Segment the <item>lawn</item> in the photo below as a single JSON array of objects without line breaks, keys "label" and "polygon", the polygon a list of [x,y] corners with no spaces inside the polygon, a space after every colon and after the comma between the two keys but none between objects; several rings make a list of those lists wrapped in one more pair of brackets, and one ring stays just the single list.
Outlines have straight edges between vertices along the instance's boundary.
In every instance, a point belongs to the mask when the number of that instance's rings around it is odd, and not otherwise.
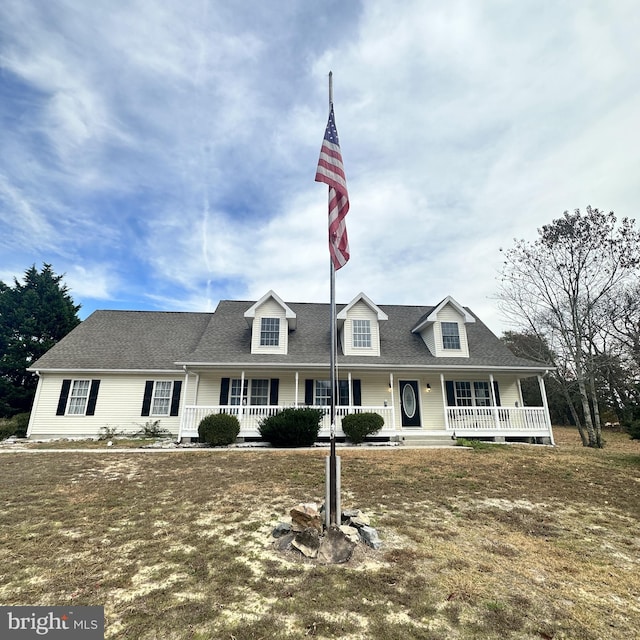
[{"label": "lawn", "polygon": [[106,638],[153,639],[235,639],[326,638],[399,640],[495,638],[597,640],[633,638],[640,626],[640,444],[619,433],[607,433],[605,450],[583,449],[576,431],[556,429],[557,448],[513,445],[470,449],[359,448],[342,450],[342,508],[360,508],[369,514],[385,545],[378,551],[360,546],[348,564],[323,566],[274,549],[270,531],[298,501],[322,501],[326,451],[221,450],[125,451],[115,446],[103,451],[4,450],[0,455],[0,605],[105,605]]}]

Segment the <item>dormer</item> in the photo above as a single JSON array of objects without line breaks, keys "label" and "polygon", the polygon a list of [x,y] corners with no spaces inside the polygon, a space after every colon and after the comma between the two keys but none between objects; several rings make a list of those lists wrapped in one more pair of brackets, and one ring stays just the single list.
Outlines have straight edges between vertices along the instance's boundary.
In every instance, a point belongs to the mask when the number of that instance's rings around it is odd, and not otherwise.
[{"label": "dormer", "polygon": [[449,296],[437,305],[429,314],[422,318],[412,330],[412,332],[420,335],[432,354],[437,357],[469,357],[469,352],[466,325],[475,322],[475,318],[462,306]]},{"label": "dormer", "polygon": [[337,314],[338,325],[342,347],[344,355],[380,356],[380,334],[379,323],[388,319],[387,315],[364,294],[360,293],[346,306]]},{"label": "dormer", "polygon": [[288,332],[296,329],[296,315],[274,291],[270,290],[244,313],[251,329],[251,354],[279,354],[286,355],[288,351]]}]

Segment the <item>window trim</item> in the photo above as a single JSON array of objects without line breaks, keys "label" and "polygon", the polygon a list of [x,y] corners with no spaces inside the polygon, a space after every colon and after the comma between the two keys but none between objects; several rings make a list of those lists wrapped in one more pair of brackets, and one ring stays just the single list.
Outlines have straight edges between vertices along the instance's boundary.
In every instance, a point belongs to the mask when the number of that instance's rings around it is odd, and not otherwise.
[{"label": "window trim", "polygon": [[[441,328],[442,346],[443,350],[461,350],[461,344],[459,324],[458,322],[453,322],[441,321]],[[455,334],[453,331],[455,326]]]},{"label": "window trim", "polygon": [[[150,416],[161,416],[168,417],[171,412],[171,408],[174,386],[174,380],[154,380],[153,388],[151,397]],[[162,401],[163,405],[166,401],[166,411],[157,411],[157,405]],[[168,389],[168,394],[162,397],[158,395],[159,388]],[[168,384],[168,387],[164,386]]]},{"label": "window trim", "polygon": [[280,347],[280,317],[275,317],[265,316],[260,319],[260,336],[259,347]]},{"label": "window trim", "polygon": [[[356,349],[371,349],[372,345],[372,336],[371,323],[370,319],[352,319],[352,346]],[[364,345],[359,343],[364,342]]]},{"label": "window trim", "polygon": [[[71,383],[65,411],[65,415],[74,416],[85,416],[87,410],[91,388],[91,379],[72,379]],[[82,395],[75,393],[76,387],[78,383],[86,383],[86,393]],[[82,411],[71,411],[72,403],[79,400],[83,401],[81,405],[77,403],[77,407],[82,407]]]}]

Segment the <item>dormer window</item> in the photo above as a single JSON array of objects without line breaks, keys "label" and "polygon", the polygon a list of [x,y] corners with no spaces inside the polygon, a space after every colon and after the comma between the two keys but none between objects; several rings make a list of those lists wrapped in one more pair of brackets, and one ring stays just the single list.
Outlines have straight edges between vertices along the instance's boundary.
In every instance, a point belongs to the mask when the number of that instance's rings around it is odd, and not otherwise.
[{"label": "dormer window", "polygon": [[261,318],[260,346],[279,346],[280,326],[280,318],[266,317]]},{"label": "dormer window", "polygon": [[371,322],[367,319],[354,319],[352,324],[353,340],[353,348],[371,348]]},{"label": "dormer window", "polygon": [[454,322],[441,322],[443,346],[444,349],[454,349],[459,350],[461,347],[458,323]]}]

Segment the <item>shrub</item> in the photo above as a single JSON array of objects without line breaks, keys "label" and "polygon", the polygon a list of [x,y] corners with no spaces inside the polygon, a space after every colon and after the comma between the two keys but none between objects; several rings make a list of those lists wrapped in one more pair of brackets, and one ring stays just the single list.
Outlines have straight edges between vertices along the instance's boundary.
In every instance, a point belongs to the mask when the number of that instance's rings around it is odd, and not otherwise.
[{"label": "shrub", "polygon": [[221,413],[207,416],[201,421],[198,427],[199,441],[214,446],[226,446],[235,442],[240,430],[240,425],[238,419],[234,416],[229,414]]},{"label": "shrub", "polygon": [[160,426],[160,419],[156,420],[151,420],[147,421],[135,435],[145,438],[158,438],[170,436],[170,432],[166,429]]},{"label": "shrub", "polygon": [[344,416],[342,420],[342,429],[349,439],[355,444],[359,444],[363,442],[366,437],[376,434],[381,429],[384,424],[384,419],[379,414],[370,412],[365,412],[361,413],[355,413]]},{"label": "shrub", "polygon": [[317,439],[324,410],[309,408],[289,408],[267,417],[260,422],[259,431],[263,439],[278,447],[301,447],[312,446]]},{"label": "shrub", "polygon": [[118,436],[122,434],[118,427],[113,427],[109,425],[104,426],[100,427],[98,435],[98,440],[109,440]]},{"label": "shrub", "polygon": [[14,435],[19,438],[25,438],[26,436],[30,415],[27,411],[27,413],[19,413],[10,418],[4,419],[0,419],[0,441]]},{"label": "shrub", "polygon": [[636,439],[640,440],[640,420],[634,420],[627,425],[626,429],[632,439]]}]

